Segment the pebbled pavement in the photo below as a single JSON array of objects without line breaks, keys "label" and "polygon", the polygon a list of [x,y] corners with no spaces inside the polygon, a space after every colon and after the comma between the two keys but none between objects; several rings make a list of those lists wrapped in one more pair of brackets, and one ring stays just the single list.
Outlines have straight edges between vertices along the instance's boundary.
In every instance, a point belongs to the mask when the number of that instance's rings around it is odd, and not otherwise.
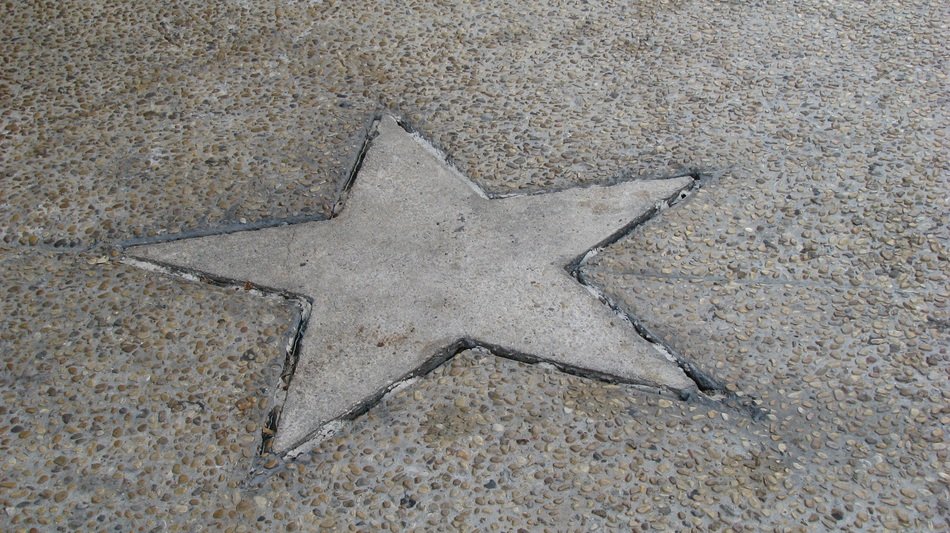
[{"label": "pebbled pavement", "polygon": [[[670,1],[592,6],[572,3],[382,4],[369,11],[355,4],[278,2],[139,4],[14,3],[0,31],[0,238],[3,243],[3,386],[1,520],[13,530],[205,525],[218,520],[222,529],[253,529],[261,521],[291,521],[295,527],[425,527],[421,512],[432,510],[439,526],[637,528],[946,530],[947,526],[947,255],[948,242],[947,6],[939,2],[869,3],[850,2],[720,3]],[[486,413],[455,415],[425,394],[411,402],[414,421],[372,412],[305,460],[282,467],[275,458],[261,458],[267,484],[291,483],[277,490],[228,485],[211,464],[177,456],[189,479],[172,490],[114,458],[100,462],[95,447],[74,465],[59,418],[59,386],[72,359],[96,364],[95,380],[67,396],[80,418],[98,423],[97,446],[108,447],[107,428],[122,427],[121,398],[95,389],[122,386],[123,341],[93,320],[99,303],[133,325],[152,361],[173,324],[180,356],[193,357],[198,342],[219,341],[208,357],[228,357],[242,327],[278,339],[295,322],[290,310],[265,325],[239,293],[168,280],[97,261],[116,243],[136,238],[327,216],[358,152],[367,118],[384,108],[399,113],[448,154],[463,172],[497,195],[693,170],[706,178],[700,192],[605,251],[584,272],[666,344],[772,412],[763,423],[699,411],[701,406],[631,390],[617,396],[628,402],[670,402],[643,419],[620,412],[600,433],[564,414],[568,384],[546,388],[537,368],[481,374],[463,365],[459,381],[443,381],[447,398],[466,394],[466,375],[508,399],[518,408],[484,406],[495,417],[528,417],[545,448],[572,450],[556,460],[532,454],[519,466],[510,449],[490,446],[485,427],[462,463],[442,447],[424,453],[414,423],[448,440]],[[118,494],[106,506],[78,487],[86,460],[103,465]],[[192,317],[192,323],[135,310],[152,297],[148,283],[163,284],[182,300],[154,299]],[[189,378],[161,366],[164,382],[137,401],[187,396]],[[193,447],[204,440],[186,425],[140,441],[142,448],[156,451],[161,437]],[[481,494],[505,479],[477,465],[509,465],[504,499]],[[28,388],[37,355],[45,351],[56,362]],[[609,406],[599,383],[585,382],[578,389]],[[631,447],[604,447],[617,427]],[[584,457],[609,457],[621,459],[571,468]],[[386,431],[399,432],[410,444],[388,444]],[[260,418],[219,420],[232,429]],[[376,447],[393,447],[392,460],[374,456]],[[207,475],[209,492],[190,495]],[[268,350],[277,358],[283,345],[271,339]],[[411,388],[391,401],[409,401]],[[73,247],[64,255],[43,249]],[[154,475],[171,463],[156,461]]]}]

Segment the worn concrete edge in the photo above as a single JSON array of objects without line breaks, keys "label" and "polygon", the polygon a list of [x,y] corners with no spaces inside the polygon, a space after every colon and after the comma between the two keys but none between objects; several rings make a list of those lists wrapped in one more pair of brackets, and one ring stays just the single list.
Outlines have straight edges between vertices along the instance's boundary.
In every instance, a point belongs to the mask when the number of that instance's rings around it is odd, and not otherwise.
[{"label": "worn concrete edge", "polygon": [[[112,247],[121,251],[131,247],[172,242],[186,239],[228,234],[244,231],[253,231],[270,228],[331,219],[339,215],[348,193],[377,134],[377,124],[384,115],[378,111],[365,119],[362,127],[354,137],[359,140],[359,147],[341,172],[335,188],[335,199],[326,212],[303,215],[294,215],[276,219],[269,219],[247,222],[227,222],[207,227],[180,232],[146,236],[122,240],[113,243]],[[86,251],[102,245],[92,244],[76,250]]]},{"label": "worn concrete edge", "polygon": [[608,297],[602,288],[588,279],[584,274],[582,268],[589,260],[605,250],[609,246],[632,234],[641,226],[659,216],[662,211],[689,200],[696,191],[719,178],[723,172],[713,174],[709,173],[694,173],[688,175],[692,181],[662,201],[658,202],[647,211],[566,265],[567,272],[605,305],[611,308],[620,318],[631,326],[639,336],[649,343],[667,359],[674,363],[695,383],[699,393],[698,398],[692,398],[690,391],[684,391],[681,398],[684,402],[693,399],[710,405],[719,404],[743,413],[755,420],[760,420],[767,416],[767,412],[757,405],[757,400],[753,397],[728,390],[725,384],[712,374],[702,369],[688,358],[680,353],[661,337],[649,330],[641,320],[632,314],[630,310]]},{"label": "worn concrete edge", "polygon": [[233,279],[215,275],[181,266],[127,255],[119,258],[118,262],[151,272],[196,283],[202,283],[234,290],[242,290],[256,296],[280,298],[294,307],[295,315],[289,327],[284,346],[284,356],[279,374],[271,380],[272,385],[265,418],[261,423],[261,436],[255,461],[262,455],[268,452],[279,425],[279,420],[300,355],[301,342],[308,326],[313,302],[307,295],[299,294],[242,280]]},{"label": "worn concrete edge", "polygon": [[446,149],[433,138],[427,135],[409,119],[395,111],[385,113],[393,118],[396,122],[431,154],[476,191],[481,197],[489,199],[501,199],[525,196],[532,196],[560,192],[568,190],[598,187],[607,187],[633,181],[658,181],[674,179],[690,176],[699,181],[705,181],[714,175],[703,172],[696,168],[686,166],[669,172],[658,174],[642,174],[631,168],[625,169],[610,176],[584,184],[511,192],[495,192],[483,186],[466,175],[462,168]]},{"label": "worn concrete edge", "polygon": [[345,413],[336,418],[325,423],[289,447],[284,455],[288,458],[293,458],[309,451],[344,428],[347,424],[365,414],[389,395],[413,384],[464,351],[475,349],[482,349],[496,357],[531,365],[537,365],[568,374],[611,384],[621,384],[633,386],[644,392],[683,400],[683,391],[654,383],[626,378],[548,359],[468,337],[462,337],[441,349],[421,364],[386,386],[379,389],[353,406]]},{"label": "worn concrete edge", "polygon": [[384,115],[381,111],[371,115],[364,123],[363,130],[363,138],[359,148],[341,181],[338,183],[336,196],[337,198],[331,209],[329,218],[333,218],[339,215],[345,204],[348,194],[354,183],[361,169],[366,156],[370,149],[373,141],[378,134],[378,125]]}]

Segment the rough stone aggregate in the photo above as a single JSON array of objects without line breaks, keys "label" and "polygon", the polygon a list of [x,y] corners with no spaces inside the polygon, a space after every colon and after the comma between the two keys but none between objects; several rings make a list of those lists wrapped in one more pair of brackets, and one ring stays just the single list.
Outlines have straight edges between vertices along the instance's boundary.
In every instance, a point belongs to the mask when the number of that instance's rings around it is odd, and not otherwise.
[{"label": "rough stone aggregate", "polygon": [[175,521],[185,530],[201,523],[185,511],[213,495],[240,486],[256,455],[273,391],[283,366],[287,336],[292,333],[295,309],[281,300],[162,277],[113,262],[107,257],[1,249],[0,260],[4,274],[0,282],[0,353],[4,354],[0,380],[0,520],[6,532],[30,528],[72,530],[105,529],[108,523],[123,524],[134,529],[154,529]]},{"label": "rough stone aggregate", "polygon": [[[8,2],[0,29],[0,224],[0,524],[4,530],[207,529],[385,529],[936,530],[949,529],[947,249],[950,245],[947,6],[945,2],[704,2],[684,0],[588,4],[572,2],[392,2],[370,8],[354,2]],[[389,398],[338,434],[294,461],[254,454],[295,314],[287,303],[117,266],[106,247],[136,238],[330,215],[370,116],[383,109],[399,113],[446,153],[461,171],[495,194],[554,189],[615,179],[695,172],[704,178],[702,189],[590,261],[583,274],[671,348],[767,411],[763,421],[700,398],[687,402],[628,387],[615,387],[471,352]]]},{"label": "rough stone aggregate", "polygon": [[[616,273],[605,266],[606,259],[590,277],[615,289],[612,294],[656,336],[707,371],[725,381],[727,389],[740,393],[768,412],[768,425],[802,469],[811,471],[818,482],[834,487],[833,494],[826,494],[828,508],[848,502],[848,512],[874,516],[874,522],[861,521],[870,529],[939,529],[946,521],[948,439],[945,428],[950,420],[948,381],[950,337],[941,325],[948,313],[945,295],[935,297],[943,302],[931,307],[935,296],[845,287],[826,287],[795,283],[717,282]],[[805,500],[787,500],[789,512],[805,513]],[[900,492],[915,495],[907,501]]]},{"label": "rough stone aggregate", "polygon": [[[687,170],[714,172],[738,166],[765,170],[762,184],[782,183],[821,170],[844,185],[865,174],[905,193],[901,201],[932,202],[934,214],[947,206],[936,185],[946,185],[945,119],[947,46],[941,28],[948,15],[942,3],[905,3],[896,12],[892,6],[854,2],[720,3],[659,1],[594,7],[570,2],[429,5],[405,1],[369,10],[358,4],[326,2],[125,4],[106,8],[98,3],[14,4],[0,47],[10,60],[5,83],[3,203],[32,210],[5,219],[4,242],[79,244],[272,218],[327,215],[335,199],[336,187],[356,153],[367,116],[382,107],[398,112],[431,137],[466,174],[496,193],[556,188],[635,175],[668,175]],[[894,198],[872,188],[870,195]]]},{"label": "rough stone aggregate", "polygon": [[282,32],[270,6],[217,2],[140,3],[66,2],[51,4],[20,2],[10,5],[0,39],[0,54],[7,59],[0,91],[4,104],[0,117],[0,205],[6,206],[0,218],[0,241],[9,244],[87,247],[100,243],[291,218],[323,218],[331,214],[339,186],[351,168],[365,135],[364,127],[378,104],[330,84],[310,65],[284,49],[295,46]]}]

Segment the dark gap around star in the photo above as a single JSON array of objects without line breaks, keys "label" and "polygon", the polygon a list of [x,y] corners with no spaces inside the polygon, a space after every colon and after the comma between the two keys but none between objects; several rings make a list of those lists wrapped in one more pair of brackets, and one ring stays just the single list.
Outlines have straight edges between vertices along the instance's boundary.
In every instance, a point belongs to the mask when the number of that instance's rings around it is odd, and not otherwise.
[{"label": "dark gap around star", "polygon": [[[130,247],[246,231],[253,231],[280,226],[333,219],[345,208],[348,194],[358,177],[365,159],[377,135],[377,124],[386,115],[392,116],[400,127],[408,133],[419,136],[440,152],[444,162],[464,176],[448,153],[402,114],[394,112],[377,112],[364,122],[364,134],[360,147],[338,185],[336,202],[324,213],[200,229],[174,234],[129,239],[113,245],[121,252]],[[280,425],[280,419],[286,397],[277,401],[277,393],[286,393],[294,376],[303,338],[309,322],[309,307],[312,302],[308,296],[241,280],[231,279],[160,262],[148,260],[166,272],[180,276],[192,276],[205,283],[220,287],[259,291],[264,294],[279,296],[297,308],[297,321],[293,324],[282,368],[273,388],[275,400],[262,424],[261,439],[251,472],[259,470],[258,465],[265,456],[275,457],[271,447]],[[634,385],[662,395],[663,390],[651,384],[553,361],[471,338],[461,338],[435,354],[418,367],[359,403],[335,421],[352,421],[369,411],[397,386],[407,380],[424,377],[459,353],[476,348],[482,348],[499,357],[527,364],[547,364],[564,373],[607,383]],[[754,399],[739,396],[727,390],[722,382],[699,368],[645,328],[642,322],[605,297],[600,295],[600,301],[628,320],[635,333],[651,344],[662,346],[675,360],[677,365],[695,385],[700,394],[689,391],[676,391],[679,400],[724,406],[759,421],[765,413],[755,405]],[[591,251],[600,250],[624,238],[666,209],[687,200],[692,193],[714,181],[716,175],[695,170],[665,176],[633,178],[631,173],[623,172],[613,178],[587,186],[611,186],[622,182],[671,179],[690,177],[691,182],[565,265],[566,273],[584,286],[592,287],[580,270]],[[299,447],[320,433],[319,428],[290,448]],[[558,192],[561,188],[515,194],[530,195]],[[484,192],[491,200],[513,195]]]}]

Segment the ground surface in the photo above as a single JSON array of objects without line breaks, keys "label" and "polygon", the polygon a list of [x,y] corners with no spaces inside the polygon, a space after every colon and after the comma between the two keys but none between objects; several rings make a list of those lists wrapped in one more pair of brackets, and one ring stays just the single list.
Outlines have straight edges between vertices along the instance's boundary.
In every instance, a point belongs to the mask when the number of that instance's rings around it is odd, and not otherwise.
[{"label": "ground surface", "polygon": [[[950,342],[947,277],[950,242],[947,5],[941,2],[623,3],[605,7],[537,2],[490,5],[395,3],[368,10],[354,3],[184,2],[170,4],[13,3],[0,30],[0,295],[0,388],[0,504],[3,529],[151,528],[211,525],[256,530],[258,521],[358,529],[451,528],[751,528],[947,529]],[[332,212],[373,112],[396,111],[449,155],[461,171],[495,194],[546,190],[631,177],[697,172],[706,178],[700,190],[594,258],[582,275],[639,320],[652,335],[767,413],[760,420],[718,403],[684,402],[643,390],[610,386],[471,352],[395,396],[295,463],[253,456],[298,310],[283,300],[148,273],[117,263],[112,247],[140,238],[325,217]]]}]

